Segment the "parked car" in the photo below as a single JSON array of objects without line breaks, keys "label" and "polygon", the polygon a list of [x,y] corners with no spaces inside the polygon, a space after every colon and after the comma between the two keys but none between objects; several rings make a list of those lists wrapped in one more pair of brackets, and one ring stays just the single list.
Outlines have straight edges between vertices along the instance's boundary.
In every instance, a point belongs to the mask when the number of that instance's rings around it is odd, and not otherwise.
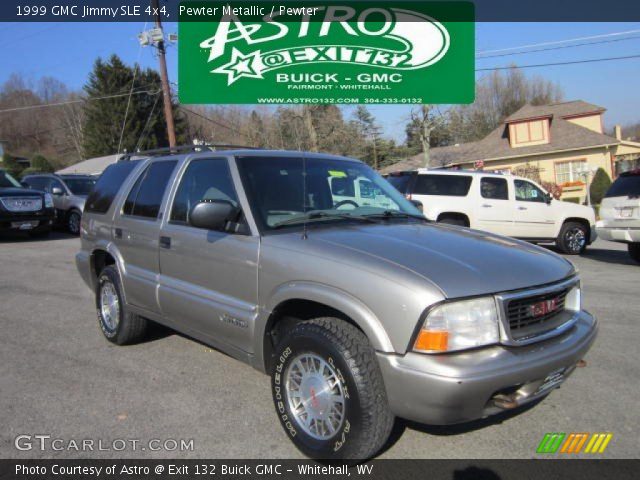
[{"label": "parked car", "polygon": [[[541,399],[563,382],[581,362],[596,337],[597,321],[581,307],[580,278],[572,264],[560,256],[532,244],[488,233],[429,222],[408,200],[373,170],[357,160],[314,153],[238,150],[192,153],[186,148],[136,161],[122,161],[107,168],[88,197],[82,223],[81,248],[76,257],[78,271],[94,293],[99,327],[108,341],[121,345],[142,340],[150,320],[169,326],[270,374],[274,408],[286,434],[301,451],[314,458],[359,459],[371,457],[386,443],[396,416],[430,424],[452,424],[481,418]],[[369,180],[381,205],[340,205],[343,200],[332,191],[331,177]]]},{"label": "parked car", "polygon": [[600,218],[597,224],[597,231],[602,239],[617,242],[627,243],[629,255],[636,261],[640,263],[640,170],[633,170],[622,174],[615,180],[606,193],[601,203],[599,212]]},{"label": "parked car", "polygon": [[534,243],[555,243],[562,252],[568,254],[581,254],[596,238],[594,210],[590,207],[553,199],[551,195],[535,182],[521,177],[477,171],[461,171],[421,169],[417,171],[402,172],[390,174],[387,179],[408,198],[421,201],[426,218],[438,222],[463,226],[521,239]]},{"label": "parked car", "polygon": [[87,175],[67,175],[45,174],[36,174],[26,176],[22,179],[22,183],[31,188],[49,193],[53,196],[57,223],[65,226],[71,234],[78,235],[80,231],[80,223],[86,198],[96,181],[96,177]]},{"label": "parked car", "polygon": [[24,231],[35,237],[41,237],[49,235],[55,216],[52,196],[47,193],[30,190],[22,187],[19,182],[4,170],[0,170],[0,231]]}]

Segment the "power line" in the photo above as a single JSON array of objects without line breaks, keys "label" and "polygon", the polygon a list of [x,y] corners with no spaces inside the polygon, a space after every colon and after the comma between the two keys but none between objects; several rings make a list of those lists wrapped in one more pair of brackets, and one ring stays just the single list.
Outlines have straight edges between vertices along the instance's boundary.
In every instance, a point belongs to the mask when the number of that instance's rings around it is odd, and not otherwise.
[{"label": "power line", "polygon": [[210,118],[204,115],[194,111],[181,105],[180,104],[178,108],[194,115],[212,123],[219,126],[235,132],[245,137],[246,139],[246,135],[238,129],[231,126]]},{"label": "power line", "polygon": [[607,61],[622,60],[640,58],[640,54],[635,55],[616,57],[601,58],[595,59],[590,59],[571,61],[551,63],[540,64],[518,65],[498,67],[476,69],[477,72],[481,71],[485,71],[508,70],[514,68],[520,68],[518,69],[554,66],[560,66],[576,64],[591,63]]},{"label": "power line", "polygon": [[544,42],[500,49],[483,51],[477,53],[480,55],[491,53],[498,53],[529,48],[541,47],[544,46],[557,45],[579,41],[590,40],[615,36],[619,36],[640,33],[640,29],[625,31],[590,36],[549,42]]},{"label": "power line", "polygon": [[501,57],[525,54],[557,50],[562,49],[601,44],[617,42],[636,39],[640,38],[640,34],[639,36],[612,39],[593,42],[588,42],[571,45],[567,45],[552,47],[537,49],[533,50],[499,54],[477,57],[478,60],[481,60],[491,58]]},{"label": "power line", "polygon": [[[124,97],[130,95],[128,91],[127,93],[123,93],[104,96],[98,97],[87,98],[54,103],[33,105],[12,108],[0,110],[0,113],[6,113],[11,112],[28,110],[49,107],[61,106],[71,104],[81,103],[107,99],[113,98]],[[157,93],[157,91],[141,90],[133,92],[134,95],[143,94],[147,94],[151,95]]]}]

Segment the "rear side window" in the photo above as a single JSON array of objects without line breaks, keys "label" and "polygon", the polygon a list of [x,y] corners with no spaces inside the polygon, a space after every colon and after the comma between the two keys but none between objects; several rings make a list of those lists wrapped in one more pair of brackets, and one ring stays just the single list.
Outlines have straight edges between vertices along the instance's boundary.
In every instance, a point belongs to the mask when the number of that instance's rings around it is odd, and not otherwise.
[{"label": "rear side window", "polygon": [[609,197],[632,196],[640,196],[640,174],[631,174],[629,175],[622,175],[614,182],[606,193],[605,198]]},{"label": "rear side window", "polygon": [[123,214],[157,219],[166,187],[176,165],[177,161],[159,161],[151,164],[140,176],[135,183],[126,200],[123,209]]},{"label": "rear side window", "polygon": [[481,194],[483,198],[501,200],[508,200],[508,190],[507,183],[506,179],[500,178],[489,177],[485,177],[481,179]]},{"label": "rear side window", "polygon": [[469,191],[472,179],[471,176],[453,175],[432,175],[426,174],[417,176],[413,192],[414,194],[448,196],[466,196]]},{"label": "rear side window", "polygon": [[401,193],[406,194],[408,193],[408,189],[411,177],[413,176],[406,174],[400,175],[389,175],[386,179],[393,187]]},{"label": "rear side window", "polygon": [[111,165],[102,173],[88,197],[86,201],[85,211],[94,213],[103,214],[108,211],[115,197],[123,184],[129,175],[140,161],[127,161],[125,162],[120,162]]}]

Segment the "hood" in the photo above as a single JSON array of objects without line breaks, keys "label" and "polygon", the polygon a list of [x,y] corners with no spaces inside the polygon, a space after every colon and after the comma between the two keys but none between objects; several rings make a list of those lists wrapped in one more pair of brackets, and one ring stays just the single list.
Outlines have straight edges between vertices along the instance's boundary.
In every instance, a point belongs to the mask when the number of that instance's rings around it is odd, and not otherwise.
[{"label": "hood", "polygon": [[439,287],[447,298],[452,298],[494,293],[541,285],[559,281],[575,273],[573,265],[562,257],[543,248],[513,239],[475,230],[439,224],[391,224],[377,225],[359,225],[337,228],[318,228],[309,231],[308,238],[302,245],[316,251],[311,253],[325,256],[336,249],[350,250],[363,254],[372,261],[376,259],[411,271]]},{"label": "hood", "polygon": [[32,197],[37,196],[42,197],[43,193],[39,191],[25,188],[15,188],[11,187],[7,188],[0,188],[0,197]]}]

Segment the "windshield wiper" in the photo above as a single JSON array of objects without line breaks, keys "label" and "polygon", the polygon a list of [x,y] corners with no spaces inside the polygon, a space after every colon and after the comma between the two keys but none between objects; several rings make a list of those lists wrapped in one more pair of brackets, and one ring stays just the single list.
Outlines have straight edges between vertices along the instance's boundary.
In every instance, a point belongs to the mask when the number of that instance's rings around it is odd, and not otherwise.
[{"label": "windshield wiper", "polygon": [[367,215],[367,217],[371,217],[394,218],[412,218],[429,222],[429,221],[425,216],[421,215],[404,212],[397,211],[393,210],[386,210],[380,213],[375,213]]},{"label": "windshield wiper", "polygon": [[284,226],[325,219],[341,219],[358,220],[373,223],[378,223],[376,220],[367,215],[359,215],[343,214],[334,212],[316,211],[311,211],[301,217],[292,218],[278,222],[272,226],[275,229],[280,228]]}]

